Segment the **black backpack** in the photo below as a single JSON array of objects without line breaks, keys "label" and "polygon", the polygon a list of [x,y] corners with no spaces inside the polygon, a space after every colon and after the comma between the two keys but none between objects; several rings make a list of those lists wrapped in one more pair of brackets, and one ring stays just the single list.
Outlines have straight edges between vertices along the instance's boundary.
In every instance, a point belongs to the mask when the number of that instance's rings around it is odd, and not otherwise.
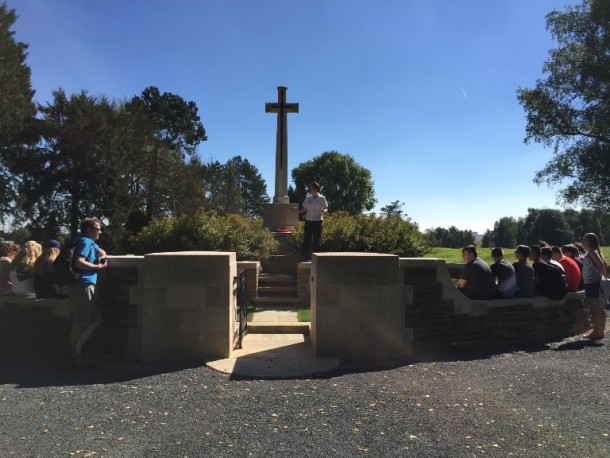
[{"label": "black backpack", "polygon": [[565,298],[568,292],[568,287],[567,278],[564,271],[559,267],[549,262],[540,261],[539,263],[541,271],[540,273],[541,277],[544,276],[546,280],[544,290],[539,290],[541,294],[554,300],[560,300]]},{"label": "black backpack", "polygon": [[58,286],[63,287],[72,283],[79,279],[81,271],[74,264],[74,257],[76,245],[76,241],[72,241],[64,246],[53,263],[54,271],[54,281]]}]

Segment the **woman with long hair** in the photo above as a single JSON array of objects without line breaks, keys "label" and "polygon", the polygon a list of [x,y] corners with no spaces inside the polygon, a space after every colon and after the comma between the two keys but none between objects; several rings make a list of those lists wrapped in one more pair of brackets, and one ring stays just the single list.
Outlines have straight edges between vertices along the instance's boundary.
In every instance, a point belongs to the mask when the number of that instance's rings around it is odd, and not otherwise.
[{"label": "woman with long hair", "polygon": [[54,277],[54,270],[53,263],[59,254],[60,252],[60,244],[55,240],[50,240],[45,246],[41,254],[36,260],[33,267],[33,274],[34,288],[37,298],[58,298],[58,289],[55,284]]},{"label": "woman with long hair", "polygon": [[605,338],[606,312],[599,299],[600,293],[600,284],[602,276],[607,272],[607,265],[600,250],[598,237],[593,233],[586,233],[582,242],[586,252],[585,256],[582,258],[583,264],[583,280],[585,291],[585,296],[591,313],[593,329],[591,333],[585,337],[592,340],[599,340]]},{"label": "woman with long hair", "polygon": [[26,242],[16,256],[11,265],[9,276],[12,286],[13,294],[20,296],[34,296],[35,294],[33,282],[32,271],[35,260],[39,257],[42,251],[42,246],[35,241],[31,240]]}]

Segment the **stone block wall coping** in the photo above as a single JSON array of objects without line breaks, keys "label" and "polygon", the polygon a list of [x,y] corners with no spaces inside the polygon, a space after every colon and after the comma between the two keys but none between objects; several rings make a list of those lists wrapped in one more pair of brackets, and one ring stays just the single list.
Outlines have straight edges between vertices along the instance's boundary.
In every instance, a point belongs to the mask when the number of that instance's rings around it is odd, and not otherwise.
[{"label": "stone block wall coping", "polygon": [[230,252],[208,251],[178,251],[176,252],[169,252],[149,253],[145,255],[145,257],[154,256],[169,256],[173,257],[180,256],[199,256],[203,255],[208,256],[225,256],[234,255],[236,252]]},{"label": "stone block wall coping", "polygon": [[66,317],[70,316],[72,309],[72,302],[68,299],[58,299],[46,298],[42,299],[34,297],[27,297],[11,295],[4,296],[0,296],[0,308],[4,307],[7,304],[34,306],[44,308],[52,308],[52,315]]},{"label": "stone block wall coping", "polygon": [[107,256],[108,262],[108,267],[122,267],[141,266],[142,263],[145,256],[125,255],[116,256],[112,255]]}]

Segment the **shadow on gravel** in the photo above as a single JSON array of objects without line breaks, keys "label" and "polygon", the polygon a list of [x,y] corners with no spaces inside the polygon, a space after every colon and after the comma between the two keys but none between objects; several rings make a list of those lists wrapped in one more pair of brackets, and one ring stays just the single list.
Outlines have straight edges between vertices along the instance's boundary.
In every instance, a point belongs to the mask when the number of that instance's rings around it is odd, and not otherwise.
[{"label": "shadow on gravel", "polygon": [[7,384],[14,385],[18,388],[32,388],[54,386],[64,386],[102,384],[126,382],[160,374],[174,372],[194,368],[201,367],[204,363],[192,364],[143,364],[118,361],[101,360],[93,367],[85,369],[75,369],[68,364],[67,359],[57,356],[51,357],[46,359],[34,358],[30,355],[7,355],[0,351],[0,385]]},{"label": "shadow on gravel", "polygon": [[574,341],[571,341],[563,343],[553,348],[553,351],[564,351],[577,350],[581,350],[587,347],[602,347],[604,346],[603,342],[599,341],[583,340],[578,340]]}]

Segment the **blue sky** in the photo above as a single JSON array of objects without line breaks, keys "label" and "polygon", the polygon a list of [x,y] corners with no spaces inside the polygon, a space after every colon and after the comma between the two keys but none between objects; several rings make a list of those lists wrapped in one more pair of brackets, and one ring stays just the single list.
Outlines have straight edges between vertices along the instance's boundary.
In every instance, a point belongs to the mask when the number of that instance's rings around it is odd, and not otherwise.
[{"label": "blue sky", "polygon": [[198,148],[201,159],[223,161],[240,154],[258,167],[273,195],[276,116],[264,112],[264,103],[276,101],[278,85],[288,86],[287,101],[300,103],[300,113],[289,115],[289,168],[332,149],[349,155],[372,172],[379,208],[397,199],[405,203],[404,210],[423,229],[439,226],[484,231],[502,216],[525,216],[528,207],[555,208],[556,189],[535,186],[531,178],[552,157],[552,151],[536,144],[524,145],[525,113],[516,100],[516,88],[533,86],[554,43],[545,28],[545,14],[575,1],[401,0],[173,0],[8,0],[9,7],[17,9],[16,38],[29,44],[28,60],[38,103],[50,102],[52,90],[62,87],[70,94],[81,90],[127,100],[151,85],[196,102],[209,139]]}]

